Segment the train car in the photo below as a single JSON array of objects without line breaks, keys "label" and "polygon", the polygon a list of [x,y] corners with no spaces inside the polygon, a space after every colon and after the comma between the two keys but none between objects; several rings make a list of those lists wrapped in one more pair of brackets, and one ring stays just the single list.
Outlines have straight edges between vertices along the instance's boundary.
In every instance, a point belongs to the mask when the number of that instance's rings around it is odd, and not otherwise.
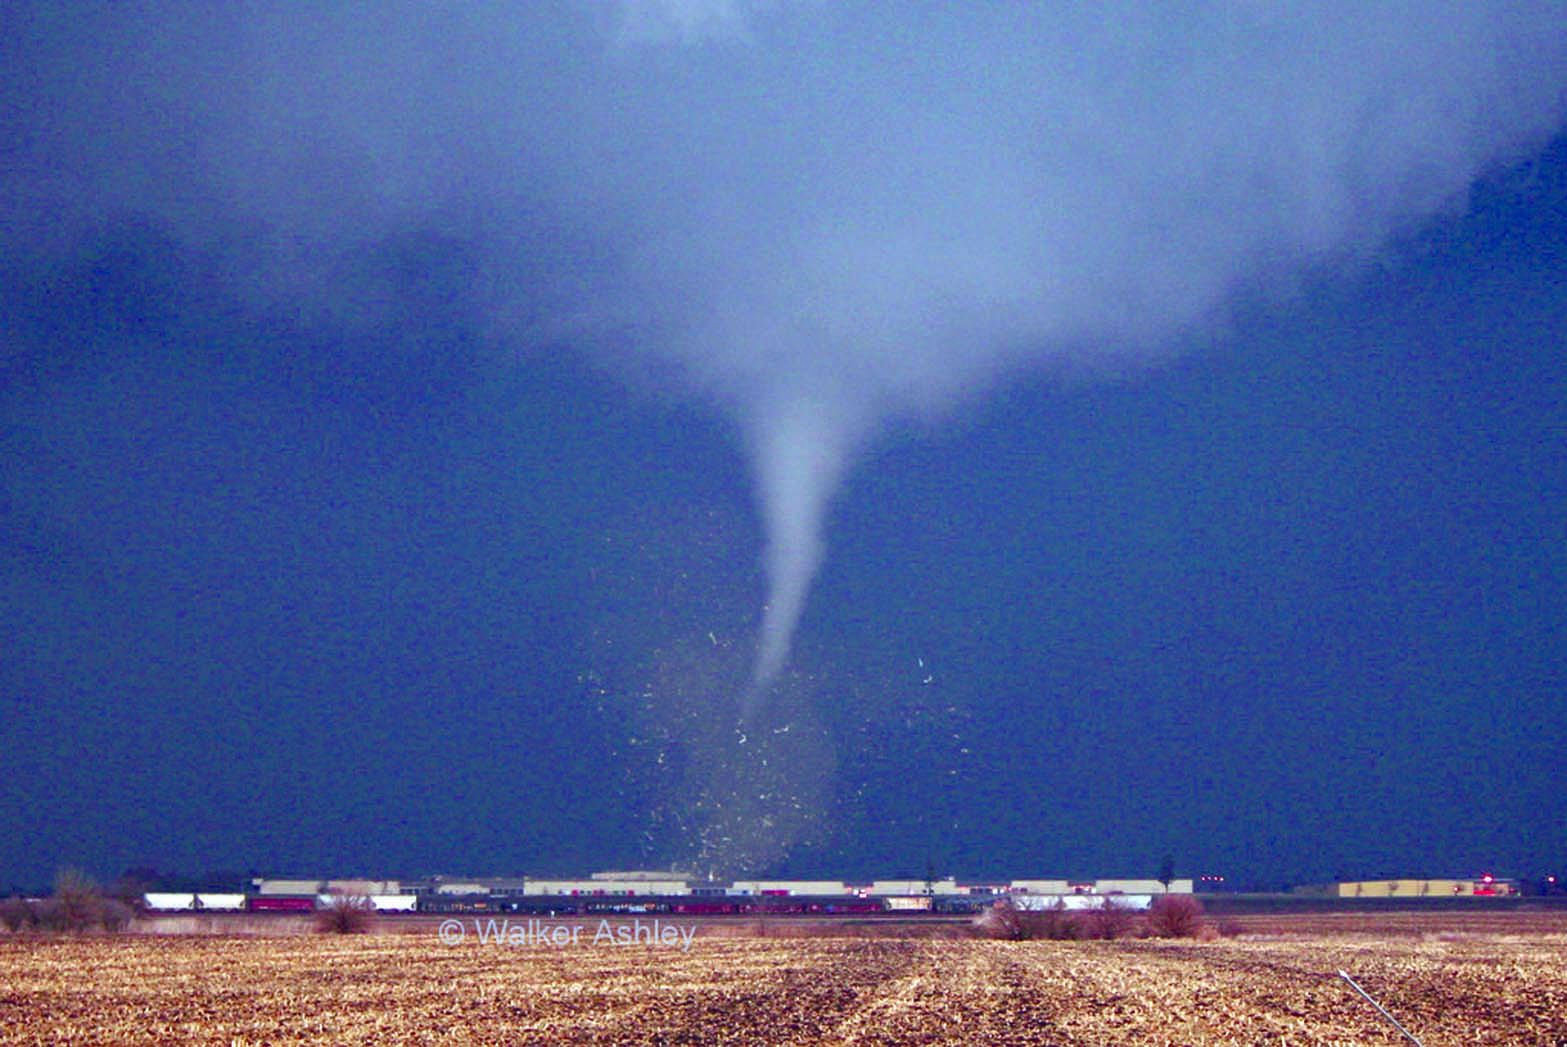
[{"label": "train car", "polygon": [[672,901],[658,898],[636,898],[590,897],[581,900],[582,912],[590,914],[646,915],[662,914],[671,912]]},{"label": "train car", "polygon": [[812,914],[843,915],[867,915],[887,912],[887,908],[884,899],[832,898],[830,899],[821,899],[811,902],[807,911]]},{"label": "train car", "polygon": [[487,894],[426,893],[417,895],[417,911],[424,913],[451,913],[504,911],[511,902],[493,898]]},{"label": "train car", "polygon": [[316,899],[312,896],[296,896],[254,895],[249,897],[247,904],[248,911],[253,912],[307,913],[316,910]]},{"label": "train car", "polygon": [[1011,898],[1012,905],[1021,911],[1045,911],[1057,909],[1064,911],[1092,910],[1108,905],[1127,910],[1147,910],[1152,906],[1153,896],[1145,894],[1114,894],[1096,895],[1075,894],[1053,897],[1038,895],[1022,895]]},{"label": "train car", "polygon": [[582,914],[583,904],[581,899],[553,896],[536,896],[512,897],[492,899],[495,911],[529,914],[552,917]]},{"label": "train car", "polygon": [[178,911],[188,911],[195,908],[195,893],[183,892],[147,892],[142,897],[142,903],[144,908],[149,911],[161,912]]},{"label": "train car", "polygon": [[703,897],[701,898],[684,898],[672,900],[669,904],[669,912],[674,914],[698,916],[734,915],[748,914],[756,911],[756,905],[753,901],[736,897]]},{"label": "train car", "polygon": [[346,901],[352,903],[356,901],[364,907],[379,913],[412,913],[418,911],[418,899],[416,895],[358,894],[345,894],[321,893],[316,896],[317,909],[331,909]]}]

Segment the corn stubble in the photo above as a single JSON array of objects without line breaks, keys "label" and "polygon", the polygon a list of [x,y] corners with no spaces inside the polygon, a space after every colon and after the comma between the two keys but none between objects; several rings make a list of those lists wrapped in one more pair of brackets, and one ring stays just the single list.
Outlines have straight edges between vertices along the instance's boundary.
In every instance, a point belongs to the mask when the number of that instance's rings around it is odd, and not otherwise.
[{"label": "corn stubble", "polygon": [[1344,966],[1427,1044],[1555,1044],[1567,1039],[1567,936],[1430,938],[1355,936],[1289,936],[1207,943],[850,939],[697,939],[693,949],[442,946],[433,937],[394,935],[347,938],[90,937],[55,940],[0,936],[0,1043],[143,1044],[185,1042],[241,1045],[311,1042],[449,1044],[512,1042],[720,1043],[1389,1044],[1404,1042],[1369,1007],[1346,992],[1334,972]]}]

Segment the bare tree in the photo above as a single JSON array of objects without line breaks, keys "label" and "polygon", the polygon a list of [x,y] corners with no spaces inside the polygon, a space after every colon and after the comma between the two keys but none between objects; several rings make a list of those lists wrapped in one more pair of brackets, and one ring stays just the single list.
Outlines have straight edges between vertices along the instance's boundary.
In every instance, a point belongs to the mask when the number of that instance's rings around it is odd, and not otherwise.
[{"label": "bare tree", "polygon": [[105,931],[112,933],[122,932],[131,922],[135,918],[136,912],[134,908],[118,898],[109,898],[102,901],[99,919]]},{"label": "bare tree", "polygon": [[0,924],[4,925],[9,932],[16,933],[24,927],[32,924],[34,919],[31,907],[25,899],[18,896],[11,896],[0,902]]},{"label": "bare tree", "polygon": [[983,912],[976,923],[980,933],[987,937],[1005,940],[1023,940],[1029,936],[1024,915],[1009,899],[1003,899]]},{"label": "bare tree", "polygon": [[1165,895],[1155,901],[1148,915],[1148,929],[1155,937],[1170,938],[1185,938],[1198,936],[1205,922],[1203,907],[1197,899],[1190,895]]},{"label": "bare tree", "polygon": [[1164,893],[1168,894],[1171,884],[1175,878],[1174,857],[1167,854],[1161,862],[1158,878],[1164,889]]},{"label": "bare tree", "polygon": [[370,898],[363,894],[335,891],[317,912],[315,918],[315,928],[318,933],[347,934],[366,933],[374,927],[374,907]]},{"label": "bare tree", "polygon": [[1133,919],[1131,912],[1114,898],[1107,896],[1102,900],[1101,904],[1081,914],[1080,918],[1086,932],[1086,937],[1105,940],[1111,940],[1124,936],[1131,930]]},{"label": "bare tree", "polygon": [[1004,899],[985,911],[976,923],[979,933],[987,937],[1008,940],[1075,940],[1092,936],[1092,929],[1084,918],[1085,914],[1068,910],[1062,900],[1058,899],[1050,906],[1041,910],[1021,910],[1009,899]]},{"label": "bare tree", "polygon": [[59,870],[55,876],[52,900],[58,908],[58,920],[63,930],[74,932],[82,932],[102,922],[103,898],[98,884],[91,876],[79,869],[67,867]]}]

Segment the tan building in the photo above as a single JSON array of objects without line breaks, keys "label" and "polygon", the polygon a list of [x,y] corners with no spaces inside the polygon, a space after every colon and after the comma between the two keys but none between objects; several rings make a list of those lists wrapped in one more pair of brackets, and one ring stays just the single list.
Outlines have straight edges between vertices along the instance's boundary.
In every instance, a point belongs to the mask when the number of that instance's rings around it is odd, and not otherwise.
[{"label": "tan building", "polygon": [[1167,889],[1161,881],[1154,879],[1103,879],[1095,881],[1093,893],[1100,895],[1119,894],[1135,895],[1184,894],[1193,894],[1193,881],[1189,878],[1172,879]]},{"label": "tan building", "polygon": [[526,895],[597,896],[625,896],[684,895],[689,893],[686,880],[668,878],[670,874],[665,873],[665,879],[614,879],[593,877],[588,879],[544,879],[528,878],[524,890]]},{"label": "tan building", "polygon": [[1171,880],[1167,890],[1162,882],[1152,879],[1102,879],[1091,881],[1072,881],[1064,879],[1021,879],[1010,881],[1011,893],[1034,895],[1131,895],[1192,894],[1194,887],[1193,880],[1188,877]]},{"label": "tan building", "polygon": [[756,895],[842,895],[850,893],[844,881],[808,880],[735,880],[732,886],[733,891]]},{"label": "tan building", "polygon": [[1493,877],[1483,877],[1479,879],[1394,879],[1342,882],[1337,884],[1337,896],[1343,898],[1384,898],[1501,897],[1517,894],[1517,886],[1513,881],[1499,880]]},{"label": "tan building", "polygon": [[324,881],[319,879],[296,879],[264,878],[254,882],[258,893],[262,895],[316,895],[322,890]]},{"label": "tan building", "polygon": [[363,896],[374,896],[397,895],[403,892],[399,881],[389,880],[338,879],[325,881],[325,893],[332,893]]},{"label": "tan building", "polygon": [[928,894],[941,895],[954,895],[960,893],[957,883],[952,877],[928,881],[921,879],[889,880],[876,880],[866,888],[866,893],[873,896],[915,896]]},{"label": "tan building", "polygon": [[435,890],[437,894],[450,895],[477,895],[489,893],[489,887],[482,882],[472,881],[451,880],[438,883]]},{"label": "tan building", "polygon": [[1039,879],[1015,879],[1010,882],[1011,893],[1028,894],[1062,895],[1071,893],[1070,881],[1064,879]]}]

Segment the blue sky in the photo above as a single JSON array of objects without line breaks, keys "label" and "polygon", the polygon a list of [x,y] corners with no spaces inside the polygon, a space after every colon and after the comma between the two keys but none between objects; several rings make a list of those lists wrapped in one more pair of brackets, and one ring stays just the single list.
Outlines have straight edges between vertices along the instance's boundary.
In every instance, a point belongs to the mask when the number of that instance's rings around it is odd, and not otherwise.
[{"label": "blue sky", "polygon": [[21,6],[9,15],[4,127],[17,152],[0,191],[0,601],[7,628],[0,668],[2,882],[41,883],[58,864],[347,872],[543,872],[668,863],[806,874],[1108,875],[1177,867],[1273,882],[1353,875],[1561,869],[1567,816],[1560,786],[1567,364],[1562,359],[1567,198],[1560,57],[1534,31],[1550,8],[1513,5],[1373,21],[1210,12],[1179,24],[1127,7],[1095,20],[879,18],[859,7],[637,5],[514,16],[396,13],[370,28],[343,9],[296,21],[151,4],[121,8]]}]

